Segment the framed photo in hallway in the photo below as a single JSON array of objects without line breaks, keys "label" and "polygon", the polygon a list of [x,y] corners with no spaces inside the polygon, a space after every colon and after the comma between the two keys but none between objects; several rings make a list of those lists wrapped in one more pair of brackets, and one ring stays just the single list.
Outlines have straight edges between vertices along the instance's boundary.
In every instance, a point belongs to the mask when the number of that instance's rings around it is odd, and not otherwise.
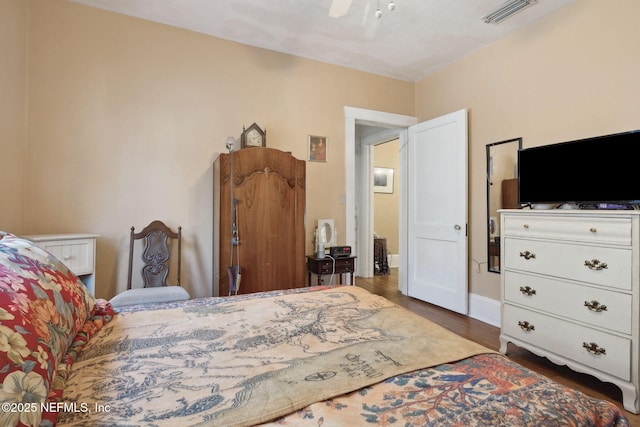
[{"label": "framed photo in hallway", "polygon": [[374,167],[374,192],[379,193],[393,193],[394,175],[394,168]]}]

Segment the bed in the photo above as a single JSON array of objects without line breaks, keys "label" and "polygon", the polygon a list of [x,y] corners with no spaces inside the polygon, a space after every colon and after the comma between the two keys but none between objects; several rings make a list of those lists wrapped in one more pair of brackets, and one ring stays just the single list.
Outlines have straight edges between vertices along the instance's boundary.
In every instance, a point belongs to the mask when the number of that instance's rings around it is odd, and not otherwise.
[{"label": "bed", "polygon": [[93,299],[78,279],[60,261],[28,241],[7,233],[0,233],[0,425],[7,426],[225,426],[236,425],[301,426],[388,425],[417,426],[473,426],[560,425],[629,426],[629,422],[617,406],[563,386],[511,362],[506,357],[452,333],[434,323],[355,286],[315,287],[222,298],[203,298],[174,303],[133,306],[115,311],[107,301]]}]

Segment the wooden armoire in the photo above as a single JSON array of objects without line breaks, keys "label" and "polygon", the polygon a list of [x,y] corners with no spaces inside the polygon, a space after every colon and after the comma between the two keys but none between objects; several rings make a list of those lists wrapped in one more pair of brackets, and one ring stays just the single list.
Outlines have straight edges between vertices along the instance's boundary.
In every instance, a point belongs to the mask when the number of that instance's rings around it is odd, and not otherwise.
[{"label": "wooden armoire", "polygon": [[[214,295],[229,296],[229,276],[227,272],[229,265],[240,265],[241,277],[238,293],[242,294],[269,290],[294,288],[306,286],[305,232],[305,186],[306,162],[293,157],[290,153],[266,147],[251,147],[219,155],[214,164],[214,224],[213,228],[214,238]],[[235,221],[237,229],[237,246],[232,245],[232,226]],[[236,200],[235,208],[231,197]]]}]

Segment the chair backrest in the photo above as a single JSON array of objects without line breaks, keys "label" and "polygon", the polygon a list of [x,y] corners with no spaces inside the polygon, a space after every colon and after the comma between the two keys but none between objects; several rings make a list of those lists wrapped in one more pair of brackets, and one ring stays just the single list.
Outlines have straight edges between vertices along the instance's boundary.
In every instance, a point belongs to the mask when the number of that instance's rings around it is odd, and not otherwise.
[{"label": "chair backrest", "polygon": [[144,249],[141,256],[143,262],[142,273],[144,287],[153,287],[166,286],[167,277],[169,272],[170,256],[169,239],[177,239],[177,285],[180,286],[181,266],[181,227],[178,227],[178,232],[174,232],[161,221],[155,220],[138,233],[135,233],[135,229],[132,225],[130,235],[130,247],[127,289],[131,289],[134,251],[134,241],[144,239]]}]

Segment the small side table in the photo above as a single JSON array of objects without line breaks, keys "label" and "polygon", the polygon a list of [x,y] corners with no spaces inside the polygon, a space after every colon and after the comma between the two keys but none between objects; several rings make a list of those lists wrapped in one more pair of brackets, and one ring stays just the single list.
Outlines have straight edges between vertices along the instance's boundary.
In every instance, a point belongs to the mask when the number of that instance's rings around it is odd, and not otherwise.
[{"label": "small side table", "polygon": [[321,276],[335,274],[339,276],[339,283],[342,284],[342,275],[346,273],[351,275],[350,284],[355,284],[354,280],[355,262],[356,256],[330,258],[329,256],[322,258],[318,258],[314,255],[307,256],[307,265],[309,286],[311,286],[311,277],[312,273],[317,275],[318,279],[318,285],[321,285]]},{"label": "small side table", "polygon": [[56,257],[81,279],[91,294],[95,296],[95,263],[96,241],[98,234],[77,233],[79,234],[50,234],[21,236],[32,241],[38,246],[47,251]]}]

